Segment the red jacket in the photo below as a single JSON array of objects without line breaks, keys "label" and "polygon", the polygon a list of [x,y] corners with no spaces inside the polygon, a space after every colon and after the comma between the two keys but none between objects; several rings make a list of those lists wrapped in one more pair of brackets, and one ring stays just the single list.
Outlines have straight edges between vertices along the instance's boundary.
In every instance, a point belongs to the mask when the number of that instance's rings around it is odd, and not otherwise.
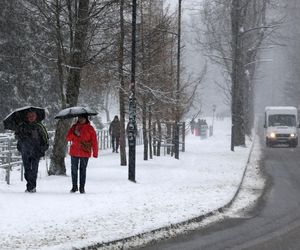
[{"label": "red jacket", "polygon": [[[78,122],[72,126],[68,133],[67,137],[67,141],[71,141],[72,143],[70,149],[70,155],[76,157],[91,157],[92,151],[93,153],[93,157],[97,158],[98,156],[98,143],[95,129],[91,126],[89,122],[85,123],[86,124],[81,124]],[[75,134],[75,130],[79,132],[80,133]]]}]

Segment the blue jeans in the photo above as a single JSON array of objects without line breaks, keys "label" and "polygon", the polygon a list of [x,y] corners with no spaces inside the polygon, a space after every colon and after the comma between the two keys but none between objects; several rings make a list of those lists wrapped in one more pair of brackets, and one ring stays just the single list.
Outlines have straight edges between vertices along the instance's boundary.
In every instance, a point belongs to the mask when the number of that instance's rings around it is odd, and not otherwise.
[{"label": "blue jeans", "polygon": [[81,157],[75,157],[71,156],[71,167],[72,183],[73,187],[78,187],[78,165],[79,167],[80,178],[79,179],[80,187],[84,188],[86,180],[86,170],[89,158]]},{"label": "blue jeans", "polygon": [[111,140],[113,151],[114,153],[115,151],[118,152],[119,144],[119,136],[112,136],[112,142]]}]

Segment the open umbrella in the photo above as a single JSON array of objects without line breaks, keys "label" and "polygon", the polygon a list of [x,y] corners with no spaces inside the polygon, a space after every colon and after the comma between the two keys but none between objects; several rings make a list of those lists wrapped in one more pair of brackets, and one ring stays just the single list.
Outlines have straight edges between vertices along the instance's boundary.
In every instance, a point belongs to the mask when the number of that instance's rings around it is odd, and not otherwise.
[{"label": "open umbrella", "polygon": [[26,107],[19,108],[15,110],[5,117],[3,121],[4,127],[4,129],[14,130],[15,131],[20,124],[21,123],[26,120],[26,117],[27,113],[32,111],[36,112],[37,116],[37,121],[42,121],[45,117],[45,109],[40,107],[30,106],[24,106]]},{"label": "open umbrella", "polygon": [[97,115],[98,113],[91,109],[87,107],[72,107],[61,110],[55,117],[55,119],[67,119],[77,117],[80,115],[84,115],[93,116]]}]

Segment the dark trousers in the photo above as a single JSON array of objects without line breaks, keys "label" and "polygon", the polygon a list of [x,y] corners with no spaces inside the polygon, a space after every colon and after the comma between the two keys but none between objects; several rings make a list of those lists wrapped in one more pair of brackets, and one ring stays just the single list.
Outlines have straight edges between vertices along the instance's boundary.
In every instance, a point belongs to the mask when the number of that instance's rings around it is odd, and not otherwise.
[{"label": "dark trousers", "polygon": [[119,138],[120,137],[112,136],[112,144],[113,152],[118,151],[119,145]]},{"label": "dark trousers", "polygon": [[22,158],[24,167],[24,176],[27,183],[26,188],[27,186],[27,190],[31,190],[35,188],[36,188],[36,183],[37,179],[38,169],[40,157],[34,157],[30,156],[27,154],[22,154]]},{"label": "dark trousers", "polygon": [[79,182],[80,187],[84,188],[86,180],[86,170],[89,158],[79,157],[75,157],[71,156],[71,167],[72,183],[73,187],[78,187],[78,165],[79,167],[79,171],[80,175]]}]

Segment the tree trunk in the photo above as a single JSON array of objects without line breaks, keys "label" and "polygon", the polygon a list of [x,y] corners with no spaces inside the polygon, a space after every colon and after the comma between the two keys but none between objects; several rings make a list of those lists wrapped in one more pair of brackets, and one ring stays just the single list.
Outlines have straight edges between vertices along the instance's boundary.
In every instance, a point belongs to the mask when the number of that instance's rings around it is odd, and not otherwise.
[{"label": "tree trunk", "polygon": [[148,122],[148,133],[149,137],[148,135],[149,139],[149,158],[151,159],[153,158],[152,143],[152,119],[151,106],[149,106]]},{"label": "tree trunk", "polygon": [[147,127],[147,110],[146,110],[147,108],[145,100],[143,103],[142,112],[142,121],[143,129],[144,151],[144,160],[148,160],[148,144]]},{"label": "tree trunk", "polygon": [[156,128],[156,124],[155,121],[152,125],[152,129],[153,133],[152,132],[153,136],[153,155],[155,155],[156,157],[157,153],[157,139]]},{"label": "tree trunk", "polygon": [[251,83],[249,79],[245,79],[245,83],[244,100],[244,109],[245,117],[244,121],[245,125],[245,133],[246,135],[250,135],[251,133],[250,115],[250,87]]},{"label": "tree trunk", "polygon": [[104,109],[106,116],[106,121],[109,122],[111,121],[110,116],[109,104],[110,94],[111,87],[109,86],[107,90],[106,91],[105,98],[104,103],[105,101],[104,106],[105,106]]},{"label": "tree trunk", "polygon": [[[145,36],[144,31],[144,17],[143,6],[143,2],[142,0],[140,4],[141,22],[141,54],[142,58],[141,67],[142,70],[141,75],[141,80],[142,84],[146,84],[147,85],[149,79],[150,78],[145,76],[147,75],[146,70],[147,72],[146,65],[145,44],[144,37]],[[142,123],[143,137],[144,143],[143,141],[144,147],[144,160],[148,160],[148,147],[147,126],[147,94],[141,94],[142,101]],[[151,17],[151,9],[149,9],[150,13],[150,19]],[[147,84],[145,80],[145,79],[147,78]]]},{"label": "tree trunk", "polygon": [[160,156],[161,154],[161,149],[162,133],[161,122],[159,118],[160,117],[156,117],[157,131],[157,154],[155,155]]},{"label": "tree trunk", "polygon": [[186,131],[186,125],[184,121],[182,124],[182,152],[185,152],[185,137],[186,133],[185,135]]},{"label": "tree trunk", "polygon": [[120,31],[119,52],[119,78],[120,82],[119,95],[120,120],[120,162],[121,166],[125,166],[127,165],[126,152],[126,145],[125,126],[125,95],[124,91],[125,87],[124,78],[124,73],[123,69],[124,65],[124,40],[125,36],[124,25],[124,0],[120,0]]},{"label": "tree trunk", "polygon": [[176,128],[174,142],[175,158],[178,159],[179,159],[179,131],[180,113],[180,109],[179,105],[180,101],[180,84],[181,56],[181,4],[182,0],[179,0],[178,9],[178,25],[177,40],[178,38],[177,45],[177,77],[176,96],[176,120],[175,118]]},{"label": "tree trunk", "polygon": [[104,110],[106,117],[106,122],[109,123],[111,121],[110,116],[110,110],[108,108],[104,108]]},{"label": "tree trunk", "polygon": [[66,104],[66,102],[64,92],[64,83],[65,85],[64,76],[64,71],[62,66],[63,60],[63,52],[62,43],[61,32],[60,13],[60,7],[58,2],[56,2],[56,10],[55,14],[56,18],[56,42],[57,62],[56,66],[57,65],[59,84],[60,96],[61,98],[62,108],[65,108]]},{"label": "tree trunk", "polygon": [[233,0],[231,8],[231,16],[232,38],[232,71],[231,75],[232,79],[232,92],[231,90],[232,98],[232,135],[231,150],[234,151],[234,146],[246,145],[245,144],[244,116],[244,111],[243,98],[244,94],[243,83],[243,67],[241,57],[242,59],[242,46],[240,32],[241,19],[241,15],[240,0]]},{"label": "tree trunk", "polygon": [[[168,137],[167,143],[172,143],[172,126],[170,122],[167,122],[166,126],[167,130],[167,139]],[[167,149],[167,154],[170,154],[172,148],[168,146]]]},{"label": "tree trunk", "polygon": [[[78,13],[78,19],[75,26],[74,48],[71,53],[70,64],[66,89],[66,106],[69,107],[76,106],[78,101],[81,77],[81,72],[83,56],[84,45],[87,34],[88,27],[89,5],[89,0],[79,0]],[[70,126],[70,122],[66,121],[59,121],[57,125],[54,142],[53,151],[50,164],[49,175],[62,175],[66,174],[66,169],[64,160],[66,152],[66,135],[68,130]]]},{"label": "tree trunk", "polygon": [[[173,122],[172,125],[172,144],[175,145],[175,141],[176,127],[176,122]],[[171,155],[173,158],[173,156],[175,152],[175,146],[173,146],[171,150]]]},{"label": "tree trunk", "polygon": [[71,121],[69,120],[59,120],[57,124],[57,127],[55,132],[54,143],[53,149],[50,157],[51,161],[50,160],[50,165],[48,173],[50,175],[65,175],[66,173],[66,168],[64,159],[67,152],[67,142],[65,138],[66,138],[67,132],[70,126]]}]

